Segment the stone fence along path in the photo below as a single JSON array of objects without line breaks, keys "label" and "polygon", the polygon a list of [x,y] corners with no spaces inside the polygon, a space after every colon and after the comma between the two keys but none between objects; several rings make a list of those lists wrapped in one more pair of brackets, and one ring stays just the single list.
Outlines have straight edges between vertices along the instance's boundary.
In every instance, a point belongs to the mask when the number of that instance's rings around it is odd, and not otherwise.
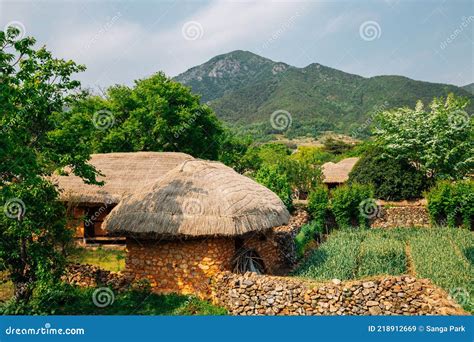
[{"label": "stone fence along path", "polygon": [[456,303],[449,299],[446,293],[426,279],[418,279],[408,276],[390,276],[364,281],[342,282],[338,280],[323,284],[296,278],[255,275],[251,273],[240,275],[229,273],[222,273],[213,281],[213,300],[215,304],[223,306],[233,315],[453,315],[466,314]]}]

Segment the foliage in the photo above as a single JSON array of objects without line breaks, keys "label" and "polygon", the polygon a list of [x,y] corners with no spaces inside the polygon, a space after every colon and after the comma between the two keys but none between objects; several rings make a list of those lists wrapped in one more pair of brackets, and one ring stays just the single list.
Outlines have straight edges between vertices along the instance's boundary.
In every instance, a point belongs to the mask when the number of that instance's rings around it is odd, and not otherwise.
[{"label": "foliage", "polygon": [[432,279],[435,284],[442,287],[460,304],[468,311],[473,312],[474,310],[472,299],[474,295],[474,267],[472,256],[472,252],[474,244],[474,238],[471,232],[465,229],[445,228],[437,229],[425,229],[422,234],[416,234],[410,240],[411,254],[418,277]]},{"label": "foliage", "polygon": [[406,199],[421,198],[424,190],[428,189],[429,183],[428,177],[404,160],[398,160],[389,156],[385,155],[383,149],[379,148],[374,148],[362,156],[352,170],[349,176],[349,183],[372,184],[375,190],[375,197],[382,199],[396,201]]},{"label": "foliage", "polygon": [[473,140],[474,134],[472,118],[465,110],[469,101],[465,98],[458,98],[451,94],[446,99],[440,98],[435,98],[427,110],[422,103],[418,102],[415,109],[403,108],[383,112],[377,116],[378,127],[375,131],[377,141],[383,146],[390,157],[415,166],[419,170],[433,179],[459,179],[473,171],[474,163],[474,147]]},{"label": "foliage", "polygon": [[322,234],[323,230],[322,229],[323,227],[318,225],[315,221],[309,223],[302,226],[299,232],[295,237],[294,241],[297,254],[298,258],[303,257],[310,242],[313,241],[316,234]]},{"label": "foliage", "polygon": [[289,183],[291,187],[299,196],[303,196],[309,193],[319,185],[322,184],[322,172],[320,166],[312,164],[308,162],[288,158],[281,162],[282,170],[287,176]]},{"label": "foliage", "polygon": [[288,209],[291,210],[292,206],[291,188],[288,182],[288,180],[285,174],[281,172],[277,166],[264,164],[259,170],[256,175],[255,180],[268,188],[278,195]]},{"label": "foliage", "polygon": [[319,280],[327,280],[335,278],[342,280],[353,279],[357,268],[357,257],[360,252],[360,243],[365,235],[355,230],[337,230],[330,235],[329,239],[316,249],[310,257],[297,268],[295,275],[313,278]]},{"label": "foliage", "polygon": [[326,222],[326,218],[328,213],[329,205],[329,191],[325,185],[320,185],[312,190],[308,198],[308,203],[307,207],[309,212],[315,223],[319,228],[320,231],[324,231],[324,229]]},{"label": "foliage", "polygon": [[305,146],[299,146],[294,154],[290,156],[291,159],[315,165],[321,165],[334,159],[334,155],[329,152],[324,151],[321,147]]},{"label": "foliage", "polygon": [[0,306],[0,314],[69,315],[221,315],[226,314],[226,309],[214,306],[207,302],[191,296],[183,296],[175,294],[159,295],[147,291],[129,290],[114,294],[114,301],[109,305],[101,308],[93,304],[94,288],[81,288],[63,283],[43,284],[36,289],[32,300],[28,303],[10,301]]},{"label": "foliage", "polygon": [[28,300],[37,281],[44,279],[57,279],[61,273],[64,260],[60,250],[70,237],[64,221],[64,206],[59,203],[57,189],[46,179],[54,171],[69,167],[70,171],[90,183],[95,183],[96,170],[87,163],[91,151],[85,134],[93,124],[80,115],[64,112],[63,108],[72,104],[80,98],[79,82],[72,79],[76,72],[83,71],[84,67],[73,62],[56,59],[44,48],[34,49],[35,40],[31,38],[19,39],[19,30],[11,27],[6,32],[0,31],[0,140],[0,200],[3,208],[0,218],[0,263],[4,264],[10,275],[15,287],[15,298],[21,300]]},{"label": "foliage", "polygon": [[405,253],[405,243],[401,241],[389,233],[385,234],[383,230],[375,234],[368,234],[362,242],[361,245],[360,254],[358,258],[359,266],[357,270],[357,277],[363,277],[383,274],[392,275],[397,275],[404,274],[406,271],[407,259]]},{"label": "foliage", "polygon": [[366,185],[355,183],[351,183],[353,184],[340,186],[332,191],[331,206],[331,210],[334,215],[336,222],[339,227],[347,227],[355,225],[359,225],[364,227],[368,225],[368,218],[362,207],[360,206],[374,198],[374,188],[370,185]]},{"label": "foliage", "polygon": [[[270,114],[279,109],[286,110],[292,114],[292,125],[283,134],[288,137],[299,136],[311,136],[316,137],[324,131],[333,131],[349,133],[357,138],[363,137],[359,129],[364,125],[369,125],[372,121],[370,114],[378,108],[387,108],[411,105],[419,99],[429,101],[437,96],[445,96],[450,92],[463,96],[474,98],[468,91],[452,85],[431,83],[412,80],[401,76],[381,76],[366,78],[350,74],[318,64],[311,64],[304,68],[289,67],[282,63],[276,62],[246,51],[234,51],[216,57],[177,76],[176,80],[190,86],[195,93],[202,95],[203,102],[210,101],[210,105],[223,121],[234,126],[238,125],[243,131],[251,133],[256,139],[266,140],[275,131],[269,121]],[[217,65],[222,72],[218,77],[212,77]],[[467,110],[472,113],[474,109],[472,105]],[[275,74],[277,68],[282,71]]]},{"label": "foliage", "polygon": [[428,203],[428,210],[431,218],[434,223],[444,222],[451,227],[458,225],[460,218],[462,221],[462,225],[467,228],[470,228],[474,219],[474,182],[471,180],[466,180],[464,181],[458,181],[453,183],[448,181],[440,181],[426,195]]},{"label": "foliage", "polygon": [[330,137],[325,140],[324,145],[324,151],[336,155],[340,155],[346,153],[352,149],[353,147],[352,145],[345,142],[341,140],[332,138],[333,137]]},{"label": "foliage", "polygon": [[207,105],[200,104],[199,96],[193,95],[188,88],[168,78],[162,73],[157,73],[148,78],[137,80],[132,88],[120,85],[113,86],[107,89],[105,97],[95,96],[89,96],[83,101],[72,108],[72,112],[84,114],[94,122],[96,129],[91,132],[94,150],[101,153],[116,152],[149,151],[175,151],[188,153],[196,157],[210,159],[217,159],[219,151],[219,144],[223,138],[224,130],[214,113]]}]

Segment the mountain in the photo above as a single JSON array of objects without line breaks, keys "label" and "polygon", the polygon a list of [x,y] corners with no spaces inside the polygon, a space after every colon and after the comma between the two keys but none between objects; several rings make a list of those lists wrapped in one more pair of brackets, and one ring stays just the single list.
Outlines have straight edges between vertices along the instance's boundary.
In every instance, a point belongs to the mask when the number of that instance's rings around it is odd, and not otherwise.
[{"label": "mountain", "polygon": [[202,101],[207,102],[216,112],[219,118],[233,126],[263,137],[271,133],[278,133],[270,123],[271,114],[279,109],[291,113],[292,125],[285,133],[289,137],[305,135],[317,136],[321,131],[331,130],[342,133],[360,132],[361,128],[366,127],[372,113],[379,110],[403,106],[414,106],[419,98],[428,104],[436,96],[444,96],[451,92],[471,98],[470,113],[474,107],[474,96],[465,89],[451,85],[418,81],[400,76],[379,76],[368,78],[348,73],[315,63],[303,68],[297,68],[281,62],[276,62],[247,51],[240,50],[216,56],[204,64],[194,67],[175,77],[177,81],[191,87],[192,91],[202,96]]},{"label": "mountain", "polygon": [[474,83],[473,83],[466,85],[462,87],[462,88],[466,90],[472,94],[474,95]]}]

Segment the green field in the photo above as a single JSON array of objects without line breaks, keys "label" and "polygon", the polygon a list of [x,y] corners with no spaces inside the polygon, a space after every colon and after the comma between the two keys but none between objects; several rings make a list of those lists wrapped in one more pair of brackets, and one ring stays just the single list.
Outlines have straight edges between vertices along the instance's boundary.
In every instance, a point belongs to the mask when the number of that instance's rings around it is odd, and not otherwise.
[{"label": "green field", "polygon": [[411,274],[420,278],[428,278],[451,294],[468,311],[473,311],[474,287],[474,234],[470,231],[458,228],[441,228],[423,229],[399,228],[388,230],[369,230],[357,229],[336,231],[297,268],[294,275],[320,280],[329,280],[335,278],[343,280],[349,280],[380,275],[388,275]]}]

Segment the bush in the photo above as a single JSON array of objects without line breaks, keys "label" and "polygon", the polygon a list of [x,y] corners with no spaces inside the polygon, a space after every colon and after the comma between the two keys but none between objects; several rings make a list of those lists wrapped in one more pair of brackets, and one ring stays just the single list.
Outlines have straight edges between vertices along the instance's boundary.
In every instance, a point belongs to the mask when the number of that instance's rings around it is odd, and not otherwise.
[{"label": "bush", "polygon": [[280,170],[278,166],[274,165],[268,165],[264,164],[259,170],[256,175],[255,180],[259,183],[265,186],[277,194],[289,210],[293,209],[292,208],[292,198],[291,196],[292,192],[286,175]]},{"label": "bush", "polygon": [[306,198],[307,194],[309,193],[317,186],[322,183],[322,172],[320,166],[311,164],[311,163],[303,161],[291,159],[288,158],[280,164],[280,168],[286,175],[291,188],[299,198]]},{"label": "bush", "polygon": [[396,160],[387,156],[383,156],[383,150],[379,148],[368,151],[359,161],[351,172],[349,178],[349,183],[372,184],[375,189],[375,196],[381,199],[398,201],[406,199],[421,198],[423,193],[429,186],[429,181],[427,176],[405,161]]},{"label": "bush", "polygon": [[323,226],[319,225],[314,221],[309,223],[302,226],[300,232],[296,236],[294,240],[297,254],[298,258],[300,258],[304,256],[307,247],[310,242],[314,240],[317,235],[321,235],[323,231]]},{"label": "bush", "polygon": [[321,232],[323,227],[325,226],[327,214],[329,207],[329,192],[326,186],[320,185],[313,190],[310,194],[308,198],[308,210],[313,219],[317,226],[321,227]]},{"label": "bush", "polygon": [[357,225],[364,227],[368,226],[368,215],[372,210],[376,210],[375,206],[373,186],[354,183],[349,185],[344,185],[332,191],[331,206],[331,210],[334,215],[336,222],[339,227],[347,227]]},{"label": "bush", "polygon": [[472,228],[472,223],[474,215],[474,182],[470,180],[452,183],[448,181],[442,181],[437,183],[426,195],[428,203],[428,210],[431,218],[434,223],[445,223],[452,228],[462,222],[463,227]]}]

